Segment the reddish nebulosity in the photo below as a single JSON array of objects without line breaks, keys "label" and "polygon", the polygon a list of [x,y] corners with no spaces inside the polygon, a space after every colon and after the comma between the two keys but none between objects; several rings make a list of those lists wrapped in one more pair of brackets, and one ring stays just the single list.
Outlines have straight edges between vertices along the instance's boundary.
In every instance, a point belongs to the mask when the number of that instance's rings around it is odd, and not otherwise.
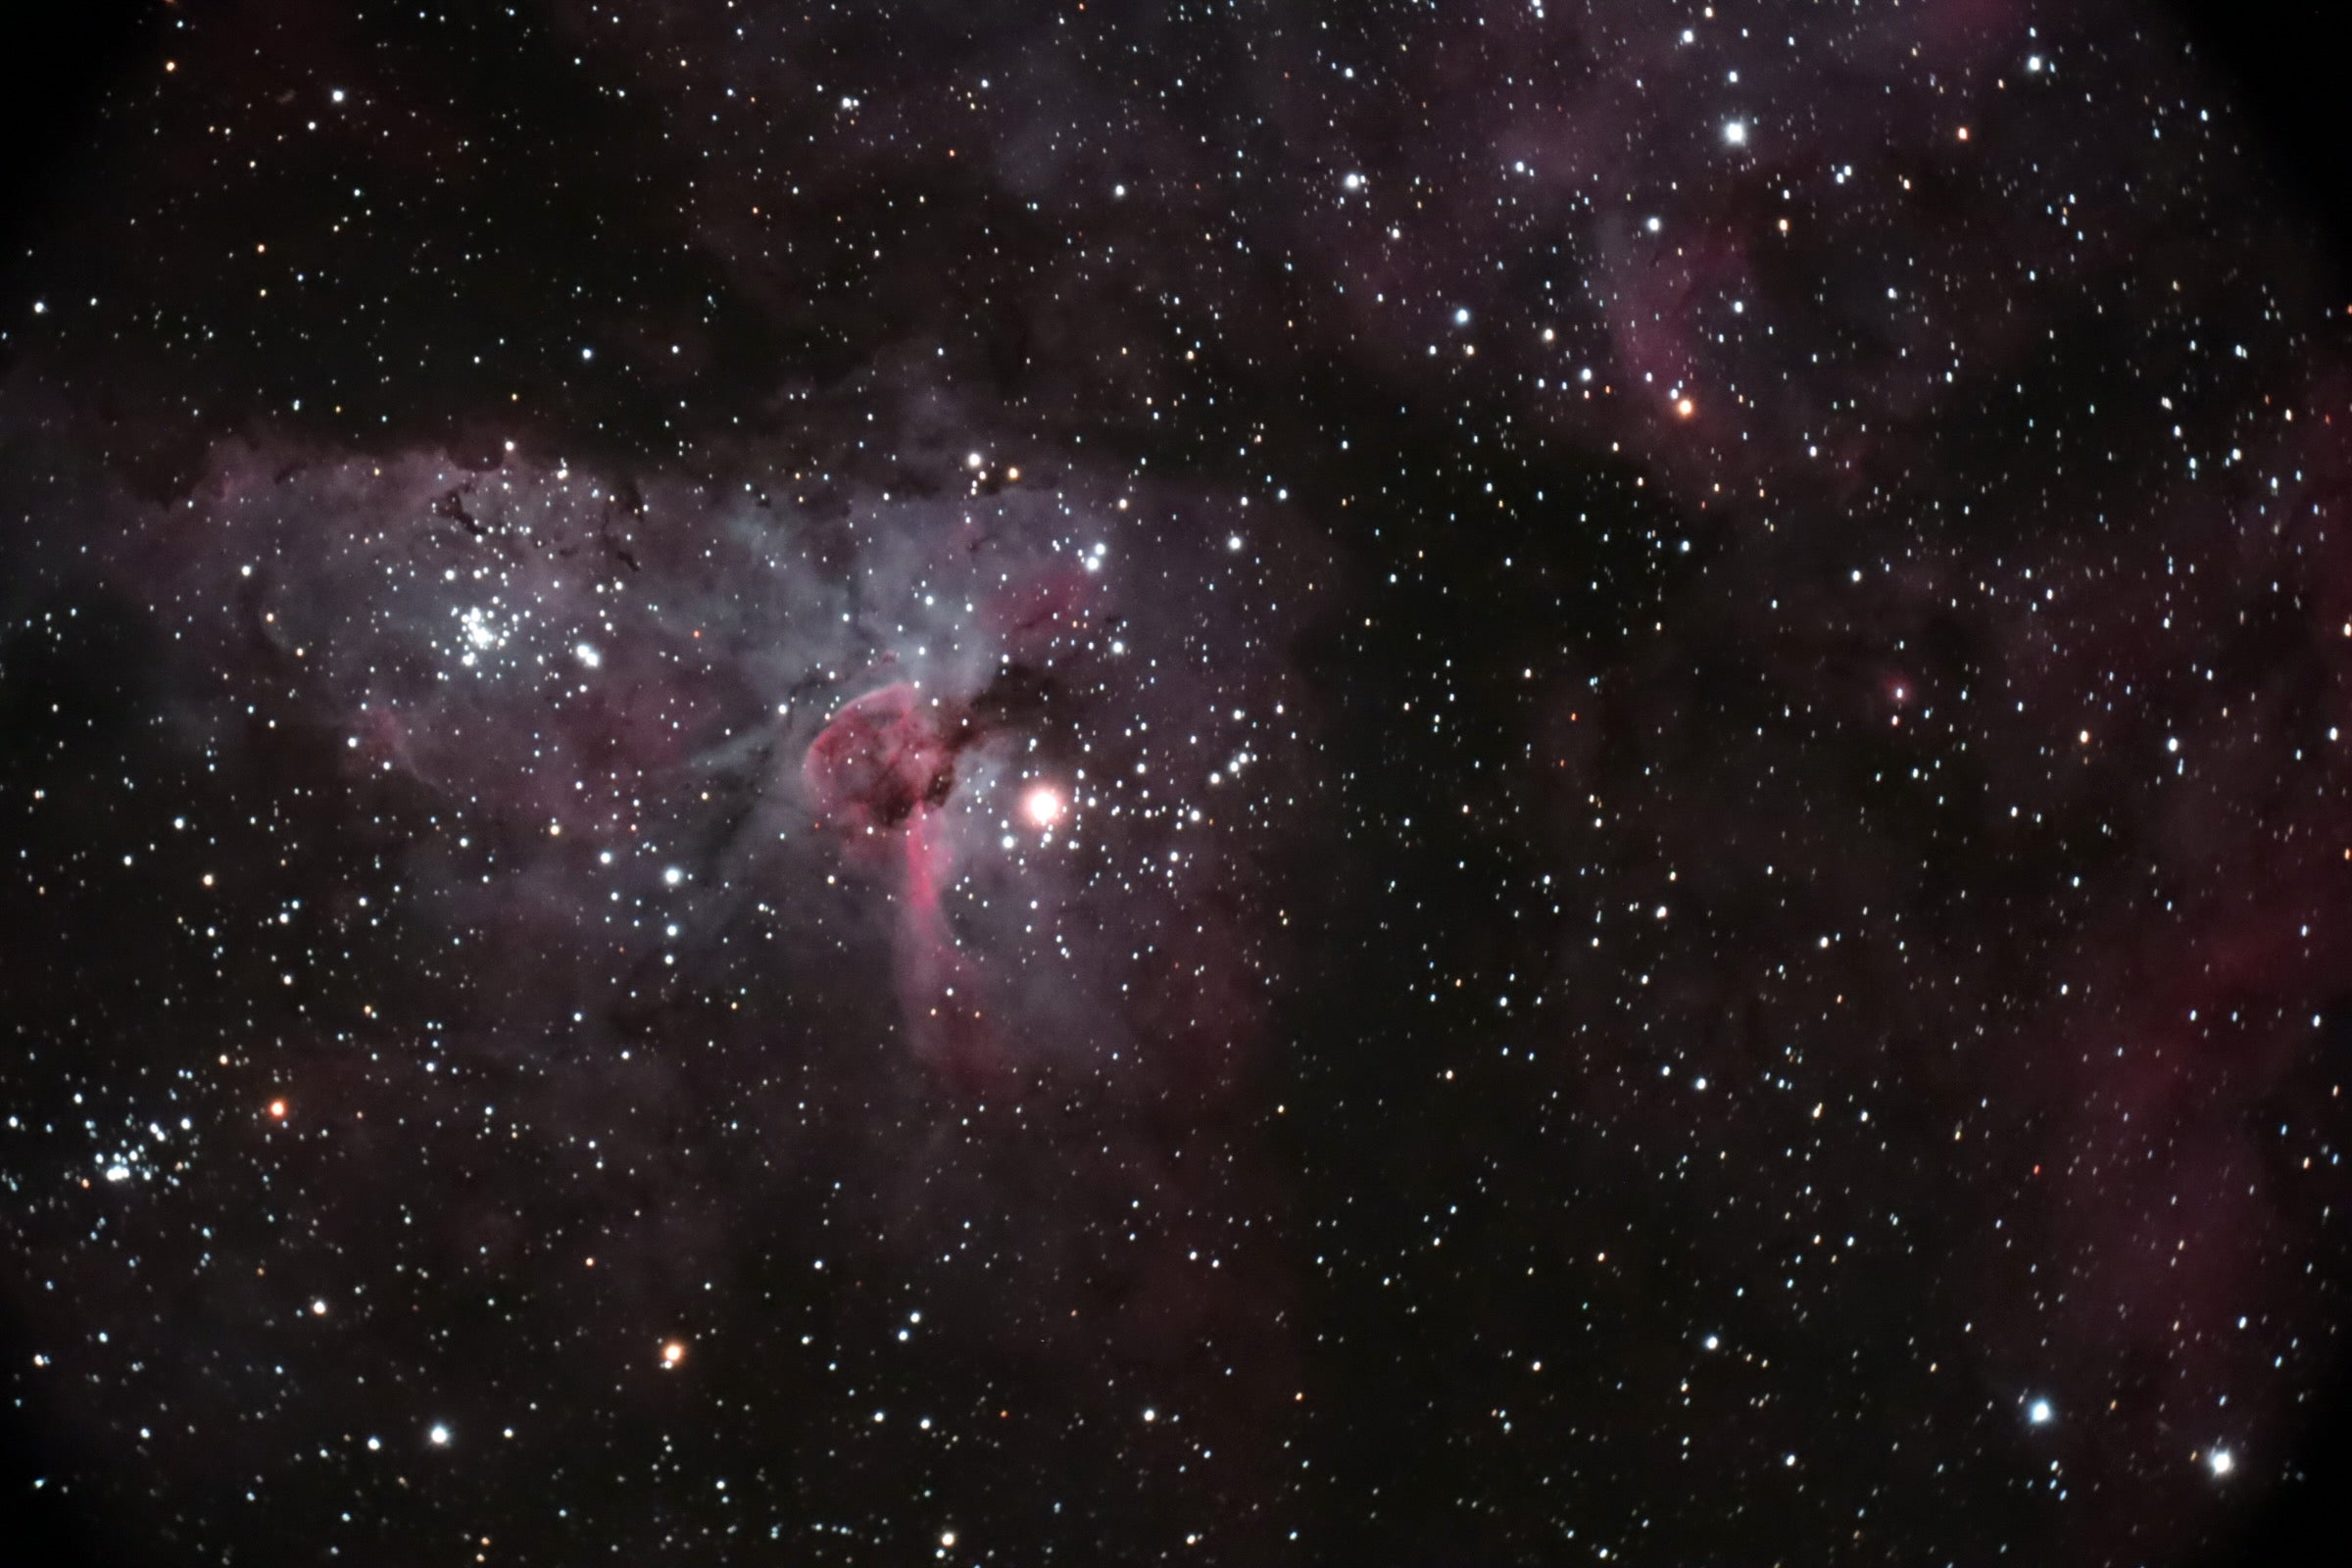
[{"label": "reddish nebulosity", "polygon": [[941,902],[955,856],[937,815],[956,784],[956,757],[978,733],[963,710],[934,705],[903,681],[860,696],[842,708],[811,745],[803,761],[804,780],[822,818],[857,845],[880,845],[896,834],[904,877],[897,941],[897,986],[915,1054],[953,1085],[975,1094],[999,1076],[1004,1051],[990,1027],[977,967],[955,938]]},{"label": "reddish nebulosity", "polygon": [[354,744],[343,760],[347,771],[360,775],[379,769],[420,778],[427,776],[416,749],[411,718],[387,702],[363,702],[353,724]]},{"label": "reddish nebulosity", "polygon": [[862,695],[845,706],[811,744],[802,767],[813,803],[828,821],[845,831],[869,833],[901,826],[920,808],[942,805],[954,786],[956,756],[964,742],[961,724],[923,700],[911,685],[902,682]]},{"label": "reddish nebulosity", "polygon": [[1066,565],[1040,573],[1027,582],[997,595],[988,606],[989,619],[1015,655],[1034,659],[1049,654],[1057,639],[1073,637],[1088,617],[1091,583],[1086,571]]},{"label": "reddish nebulosity", "polygon": [[941,903],[942,888],[953,859],[931,811],[917,810],[905,834],[906,887],[898,935],[897,977],[900,1000],[915,1055],[958,1091],[976,1096],[1001,1079],[1008,1056],[989,1017],[979,967],[956,940]]}]

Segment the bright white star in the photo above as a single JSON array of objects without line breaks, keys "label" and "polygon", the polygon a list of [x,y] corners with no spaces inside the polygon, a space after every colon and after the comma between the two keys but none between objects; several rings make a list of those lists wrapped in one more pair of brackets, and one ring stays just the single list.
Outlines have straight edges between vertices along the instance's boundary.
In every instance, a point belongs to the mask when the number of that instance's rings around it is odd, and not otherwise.
[{"label": "bright white star", "polygon": [[1061,795],[1052,785],[1038,784],[1027,790],[1022,799],[1022,811],[1033,825],[1041,829],[1051,828],[1059,820],[1065,808]]}]

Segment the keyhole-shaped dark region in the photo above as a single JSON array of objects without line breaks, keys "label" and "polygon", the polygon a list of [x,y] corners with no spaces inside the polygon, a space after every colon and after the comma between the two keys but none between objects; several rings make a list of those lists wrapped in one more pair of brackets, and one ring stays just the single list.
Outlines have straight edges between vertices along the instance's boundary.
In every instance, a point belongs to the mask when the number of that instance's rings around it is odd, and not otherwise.
[{"label": "keyhole-shaped dark region", "polygon": [[900,827],[919,808],[943,805],[954,787],[956,759],[969,726],[960,713],[949,714],[922,698],[911,685],[902,682],[861,695],[844,707],[811,743],[802,766],[812,805],[825,819],[844,831],[878,831]]}]

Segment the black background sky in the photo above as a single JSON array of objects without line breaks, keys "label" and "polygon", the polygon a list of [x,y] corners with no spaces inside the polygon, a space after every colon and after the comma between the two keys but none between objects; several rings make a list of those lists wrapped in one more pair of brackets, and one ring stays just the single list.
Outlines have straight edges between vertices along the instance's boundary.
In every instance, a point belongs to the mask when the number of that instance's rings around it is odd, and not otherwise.
[{"label": "black background sky", "polygon": [[72,10],[52,52],[10,51],[0,322],[0,960],[8,1561],[1876,1563],[2305,1561],[2344,1479],[2342,1080],[2352,1043],[2350,663],[2344,169],[2316,11],[1962,0],[1856,6],[1459,5],[358,6],[182,4]]}]

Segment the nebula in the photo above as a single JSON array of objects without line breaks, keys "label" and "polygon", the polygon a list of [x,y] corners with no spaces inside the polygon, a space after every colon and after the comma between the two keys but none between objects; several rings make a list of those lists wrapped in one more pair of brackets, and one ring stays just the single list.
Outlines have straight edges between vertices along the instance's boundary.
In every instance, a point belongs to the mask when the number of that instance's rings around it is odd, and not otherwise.
[{"label": "nebula", "polygon": [[75,153],[0,259],[0,954],[1,1499],[53,1506],[107,1564],[441,1561],[465,1532],[492,1561],[1385,1562],[2191,1562],[2300,1474],[2311,1413],[2343,1371],[2352,1059],[2352,314],[2205,62],[2138,0],[1232,6],[514,1],[494,7],[130,7],[139,35],[89,113],[39,116]]},{"label": "nebula", "polygon": [[810,745],[803,761],[803,776],[818,813],[845,832],[863,836],[900,828],[922,808],[944,805],[956,782],[956,757],[973,734],[969,724],[945,717],[935,704],[926,704],[911,685],[901,681],[861,696],[845,705]]},{"label": "nebula", "polygon": [[906,1027],[915,1054],[957,1091],[975,1095],[999,1081],[1008,1057],[991,1035],[978,963],[961,950],[942,907],[942,892],[955,868],[952,837],[938,815],[956,786],[957,758],[981,733],[965,711],[924,700],[911,683],[897,682],[859,696],[844,706],[810,744],[803,760],[803,779],[821,820],[842,836],[847,855],[867,865],[896,866],[899,916],[894,941],[897,990]]}]

